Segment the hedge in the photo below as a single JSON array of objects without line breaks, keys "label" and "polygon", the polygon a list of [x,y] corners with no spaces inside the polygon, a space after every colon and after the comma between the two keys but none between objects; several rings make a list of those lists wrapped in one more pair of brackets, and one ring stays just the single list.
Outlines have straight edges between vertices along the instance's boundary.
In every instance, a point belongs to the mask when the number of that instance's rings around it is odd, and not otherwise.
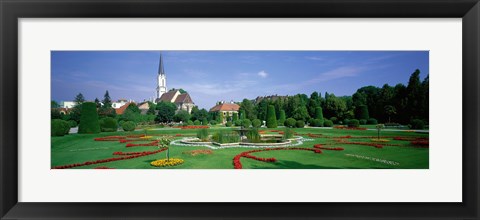
[{"label": "hedge", "polygon": [[366,125],[367,124],[367,120],[365,119],[360,119],[359,121],[360,125]]},{"label": "hedge", "polygon": [[90,102],[86,102],[82,104],[80,121],[78,131],[78,133],[82,134],[83,133],[100,133],[101,130],[98,118],[97,108],[96,103]]},{"label": "hedge", "polygon": [[325,119],[324,126],[325,127],[332,127],[333,125],[333,121],[327,119],[326,121]]},{"label": "hedge", "polygon": [[348,127],[359,127],[360,123],[359,120],[355,119],[352,119],[348,121]]},{"label": "hedge", "polygon": [[72,120],[69,120],[68,122],[70,127],[73,128],[78,126],[76,125],[78,125],[76,121]]},{"label": "hedge", "polygon": [[411,120],[410,124],[410,128],[415,129],[423,129],[425,128],[425,124],[422,120],[418,119],[415,119]]},{"label": "hedge", "polygon": [[302,128],[306,125],[305,124],[303,120],[298,120],[297,122],[296,120],[295,126],[298,128]]},{"label": "hedge", "polygon": [[232,123],[233,122],[229,121],[225,124],[226,126],[227,127],[232,127]]},{"label": "hedge", "polygon": [[367,120],[367,124],[375,125],[379,123],[378,122],[375,118],[370,118]]}]

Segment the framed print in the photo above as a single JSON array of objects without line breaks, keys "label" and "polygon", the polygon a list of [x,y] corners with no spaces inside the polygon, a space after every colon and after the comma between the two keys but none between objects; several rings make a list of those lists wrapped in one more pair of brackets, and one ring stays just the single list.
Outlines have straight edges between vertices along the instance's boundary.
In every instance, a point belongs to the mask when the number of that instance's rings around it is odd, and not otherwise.
[{"label": "framed print", "polygon": [[253,2],[221,1],[70,1],[2,1],[1,118],[1,219],[100,218],[157,219],[209,218],[270,219],[274,218],[305,219],[375,218],[398,219],[478,219],[478,44],[479,6],[476,0],[455,2],[438,0],[398,1],[263,1]]}]

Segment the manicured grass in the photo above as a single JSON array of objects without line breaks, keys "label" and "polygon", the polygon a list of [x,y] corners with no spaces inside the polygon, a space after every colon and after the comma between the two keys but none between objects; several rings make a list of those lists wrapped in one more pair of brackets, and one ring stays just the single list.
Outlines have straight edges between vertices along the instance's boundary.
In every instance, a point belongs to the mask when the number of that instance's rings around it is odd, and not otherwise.
[{"label": "manicured grass", "polygon": [[[381,135],[390,137],[388,144],[398,144],[402,146],[386,146],[379,148],[369,146],[338,143],[335,138],[316,138],[308,137],[307,133],[322,134],[322,137],[339,137],[349,135],[353,138],[343,139],[352,142],[364,142],[373,143],[370,138],[354,138],[361,136],[377,136],[377,131],[365,131],[330,129],[306,128],[299,128],[294,131],[306,138],[313,139],[295,147],[313,148],[314,144],[323,144],[336,143],[331,147],[343,147],[343,151],[322,150],[322,154],[309,151],[285,150],[268,151],[251,153],[252,156],[269,158],[273,157],[278,160],[274,162],[263,162],[247,158],[241,158],[240,160],[244,169],[365,169],[389,168],[406,169],[429,169],[429,148],[414,148],[409,141],[398,141],[391,139],[396,136],[409,137],[428,137],[428,134],[424,134],[402,131],[382,131]],[[118,157],[112,154],[117,151],[124,152],[137,152],[159,150],[157,146],[133,147],[125,147],[127,143],[120,143],[116,141],[94,141],[94,138],[119,135],[143,134],[143,130],[133,132],[114,132],[95,134],[72,134],[61,137],[52,137],[51,150],[51,167]],[[198,146],[179,146],[171,145],[170,150],[170,157],[185,159],[184,164],[173,167],[162,168],[151,166],[149,162],[166,157],[166,151],[151,155],[130,159],[78,167],[74,169],[90,169],[98,167],[106,167],[120,169],[233,169],[233,159],[236,155],[254,149],[248,148],[234,148],[213,150],[212,154],[192,156],[183,152],[210,148]],[[177,139],[196,135],[196,129],[185,130],[167,128],[148,131],[148,135],[170,135]],[[210,135],[220,129],[238,129],[236,128],[209,128]],[[393,165],[377,161],[379,160],[393,161],[399,165]],[[276,130],[283,130],[283,128],[276,129],[260,129],[272,133],[267,131]],[[134,143],[147,143],[151,141],[142,141]],[[182,137],[175,137],[178,133]]]}]

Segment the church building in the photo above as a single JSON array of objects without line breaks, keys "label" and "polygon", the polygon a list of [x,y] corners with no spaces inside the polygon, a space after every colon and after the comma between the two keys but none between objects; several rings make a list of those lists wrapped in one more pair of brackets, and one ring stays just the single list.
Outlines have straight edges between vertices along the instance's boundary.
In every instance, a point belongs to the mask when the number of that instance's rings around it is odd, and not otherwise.
[{"label": "church building", "polygon": [[173,103],[177,106],[177,110],[185,110],[190,113],[192,109],[195,105],[192,99],[189,94],[185,92],[183,93],[179,90],[174,89],[169,91],[167,89],[166,78],[166,74],[164,70],[163,58],[161,54],[160,57],[159,66],[158,70],[157,81],[156,96],[155,103],[163,102],[169,102]]}]

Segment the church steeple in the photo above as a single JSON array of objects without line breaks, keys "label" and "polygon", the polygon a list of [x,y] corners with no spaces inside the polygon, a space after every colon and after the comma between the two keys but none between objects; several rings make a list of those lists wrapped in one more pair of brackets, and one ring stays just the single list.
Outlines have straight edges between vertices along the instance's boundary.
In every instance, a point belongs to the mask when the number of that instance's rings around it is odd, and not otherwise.
[{"label": "church steeple", "polygon": [[167,92],[166,77],[165,71],[164,70],[163,57],[161,53],[160,54],[159,66],[158,70],[157,81],[156,96],[156,100],[159,100],[163,94]]},{"label": "church steeple", "polygon": [[158,74],[165,74],[164,69],[163,60],[162,53],[160,53],[160,59],[159,63]]}]

